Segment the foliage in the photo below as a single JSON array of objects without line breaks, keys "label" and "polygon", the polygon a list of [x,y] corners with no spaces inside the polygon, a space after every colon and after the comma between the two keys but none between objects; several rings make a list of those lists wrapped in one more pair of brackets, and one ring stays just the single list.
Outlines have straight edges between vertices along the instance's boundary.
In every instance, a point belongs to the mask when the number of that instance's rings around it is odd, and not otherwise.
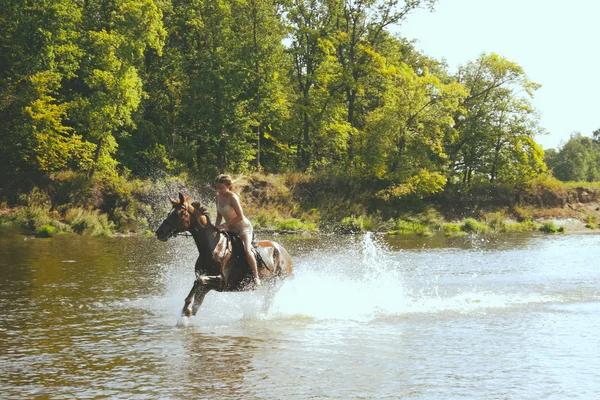
[{"label": "foliage", "polygon": [[313,231],[317,228],[312,224],[306,224],[299,220],[295,218],[289,218],[281,221],[276,224],[276,229],[281,230],[299,231],[306,230]]},{"label": "foliage", "polygon": [[445,236],[452,237],[456,237],[461,236],[466,234],[466,232],[462,231],[460,225],[453,223],[443,223],[441,226],[441,230],[444,234]]},{"label": "foliage", "polygon": [[56,229],[55,227],[49,224],[47,224],[42,226],[36,231],[35,236],[39,238],[46,238],[51,237],[53,236]]},{"label": "foliage", "polygon": [[110,236],[114,227],[113,223],[109,221],[106,214],[100,214],[97,210],[89,211],[79,208],[75,208],[67,210],[67,211],[64,217],[65,222],[69,224],[74,232],[80,234],[90,234],[93,236]]},{"label": "foliage", "polygon": [[426,226],[417,221],[412,220],[408,220],[398,219],[395,224],[395,229],[387,233],[391,235],[396,235],[400,234],[404,235],[411,234],[415,234],[419,236],[429,236],[432,234],[430,229]]},{"label": "foliage", "polygon": [[543,132],[538,123],[538,115],[529,102],[540,85],[530,81],[524,71],[519,65],[496,54],[483,54],[474,62],[470,62],[460,68],[457,77],[458,82],[469,90],[469,95],[462,101],[461,108],[454,116],[455,123],[454,130],[447,135],[445,148],[450,160],[450,167],[455,177],[467,186],[479,179],[489,179],[491,183],[497,180],[508,181],[520,181],[523,177],[534,176],[544,171],[543,150],[534,140],[535,136]]},{"label": "foliage", "polygon": [[370,218],[366,216],[348,216],[350,217],[345,217],[338,223],[336,225],[335,231],[343,233],[352,233],[367,232],[373,230],[375,226],[375,222]]},{"label": "foliage", "polygon": [[597,228],[598,218],[596,215],[587,215],[586,218],[586,224],[585,226],[590,229],[595,229]]},{"label": "foliage", "polygon": [[588,137],[583,136],[579,133],[573,133],[570,138],[558,151],[551,149],[545,159],[548,166],[559,180],[564,181],[572,181],[589,182],[600,181],[600,144]]},{"label": "foliage", "polygon": [[554,222],[550,221],[544,223],[539,227],[539,231],[546,233],[552,233],[550,234],[556,233],[558,232],[563,233],[566,231],[564,227],[558,227]]},{"label": "foliage", "polygon": [[468,218],[463,221],[463,222],[461,226],[461,230],[468,233],[486,233],[490,231],[490,228],[486,225],[472,218]]},{"label": "foliage", "polygon": [[[531,81],[520,65],[496,54],[483,54],[460,68],[455,75],[448,72],[445,62],[430,58],[390,28],[405,21],[416,8],[432,8],[436,0],[386,1],[382,0],[277,2],[272,0],[207,1],[135,0],[105,1],[47,0],[36,2],[6,0],[0,10],[0,197],[11,206],[22,205],[17,219],[34,232],[46,225],[62,230],[56,223],[70,210],[81,210],[75,230],[95,232],[144,230],[155,222],[148,201],[160,188],[184,186],[168,179],[211,181],[218,172],[245,174],[246,186],[239,184],[249,206],[245,209],[260,227],[295,225],[291,218],[345,230],[373,230],[417,207],[450,190],[455,199],[476,199],[478,189],[488,197],[487,203],[518,208],[520,204],[563,205],[575,199],[594,199],[600,191],[582,191],[579,186],[562,184],[545,171],[544,157],[556,178],[584,182],[600,179],[600,129],[590,139],[575,133],[559,150],[544,152],[534,139],[543,132],[531,100],[539,85]],[[440,228],[440,215],[433,221],[416,221],[412,228],[401,224],[391,230],[428,232]],[[487,216],[491,230],[516,229],[501,217]],[[21,197],[29,194],[45,197],[30,201]]]}]

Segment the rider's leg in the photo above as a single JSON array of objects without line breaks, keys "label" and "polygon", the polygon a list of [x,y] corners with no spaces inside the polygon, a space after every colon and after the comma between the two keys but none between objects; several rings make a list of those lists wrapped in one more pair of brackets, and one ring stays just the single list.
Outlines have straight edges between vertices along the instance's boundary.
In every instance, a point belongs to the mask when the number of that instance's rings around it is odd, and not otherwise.
[{"label": "rider's leg", "polygon": [[251,249],[252,249],[251,239],[252,239],[250,234],[242,234],[241,237],[244,243],[244,246],[247,257],[248,263],[252,271],[254,279],[254,282],[256,285],[260,285],[261,281],[258,273],[257,264],[254,254]]}]

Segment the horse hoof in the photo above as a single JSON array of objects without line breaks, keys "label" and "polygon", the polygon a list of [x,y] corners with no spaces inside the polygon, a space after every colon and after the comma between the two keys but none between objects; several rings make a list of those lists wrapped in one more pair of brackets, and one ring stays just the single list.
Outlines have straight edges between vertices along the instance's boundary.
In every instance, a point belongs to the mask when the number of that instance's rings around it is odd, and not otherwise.
[{"label": "horse hoof", "polygon": [[188,318],[192,316],[191,310],[187,309],[183,311],[182,316],[182,317],[186,317]]},{"label": "horse hoof", "polygon": [[181,328],[185,328],[189,326],[189,318],[184,316],[184,317],[179,318],[177,322],[176,327]]}]

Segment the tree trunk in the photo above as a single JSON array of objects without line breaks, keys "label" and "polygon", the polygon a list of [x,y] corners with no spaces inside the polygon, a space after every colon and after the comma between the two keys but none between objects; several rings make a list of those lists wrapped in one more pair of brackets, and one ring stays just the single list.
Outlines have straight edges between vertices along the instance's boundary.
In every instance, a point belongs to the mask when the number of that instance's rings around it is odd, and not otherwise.
[{"label": "tree trunk", "polygon": [[101,149],[103,145],[104,138],[103,137],[99,139],[96,150],[94,156],[92,167],[89,172],[88,177],[92,178],[95,172],[96,167],[101,153]]}]

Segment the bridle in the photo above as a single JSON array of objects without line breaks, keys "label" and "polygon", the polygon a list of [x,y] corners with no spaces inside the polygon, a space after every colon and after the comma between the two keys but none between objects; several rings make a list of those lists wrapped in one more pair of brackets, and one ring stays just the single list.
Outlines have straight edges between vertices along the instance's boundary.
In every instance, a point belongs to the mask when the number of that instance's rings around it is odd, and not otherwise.
[{"label": "bridle", "polygon": [[[198,222],[193,219],[191,214],[189,210],[189,206],[187,202],[182,205],[174,205],[168,217],[163,222],[168,225],[170,229],[170,237],[180,236],[185,237],[193,237],[193,232],[198,232],[202,229],[206,229],[208,227],[205,225],[198,228]],[[179,228],[172,224],[169,220],[170,214],[174,212],[179,208],[183,209],[182,217],[188,219],[190,227],[187,229],[183,229]],[[213,227],[217,232],[221,232],[219,230]]]}]

